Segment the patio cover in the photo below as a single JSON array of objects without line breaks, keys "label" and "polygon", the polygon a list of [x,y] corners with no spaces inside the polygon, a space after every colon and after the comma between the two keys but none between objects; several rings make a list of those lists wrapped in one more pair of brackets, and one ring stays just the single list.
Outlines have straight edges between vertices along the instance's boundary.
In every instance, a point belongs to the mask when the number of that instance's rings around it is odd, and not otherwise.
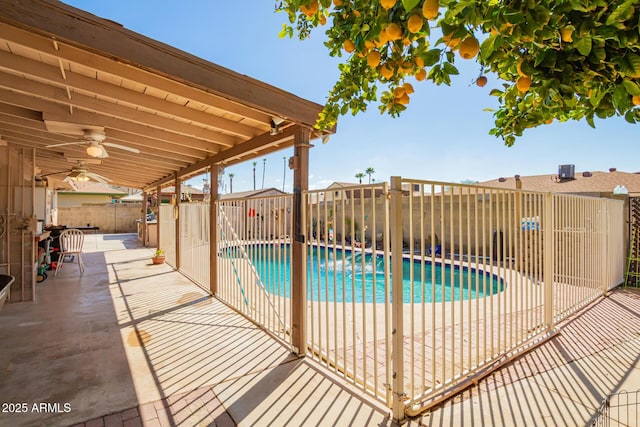
[{"label": "patio cover", "polygon": [[[102,175],[123,186],[151,189],[178,176],[185,178],[198,174],[211,164],[228,165],[292,146],[295,137],[304,131],[311,139],[322,136],[312,129],[322,106],[204,60],[129,30],[117,23],[53,0],[0,0],[0,137],[16,147],[36,147],[36,165],[46,174],[69,169],[74,165],[65,158],[87,158],[85,145],[44,148],[48,145],[82,140],[84,129],[104,130],[107,142],[139,149],[140,154],[106,146],[109,156],[99,165],[88,165],[90,171]],[[273,118],[283,121],[279,133],[271,132]]]}]

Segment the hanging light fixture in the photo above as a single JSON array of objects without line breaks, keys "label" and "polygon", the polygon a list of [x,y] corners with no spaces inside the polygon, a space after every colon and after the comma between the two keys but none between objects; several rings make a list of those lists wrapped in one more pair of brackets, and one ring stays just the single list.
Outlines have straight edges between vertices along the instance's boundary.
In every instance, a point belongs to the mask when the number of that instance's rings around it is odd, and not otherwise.
[{"label": "hanging light fixture", "polygon": [[103,150],[102,148],[97,141],[91,141],[89,146],[87,147],[86,151],[89,156],[93,157],[97,157],[101,155]]}]

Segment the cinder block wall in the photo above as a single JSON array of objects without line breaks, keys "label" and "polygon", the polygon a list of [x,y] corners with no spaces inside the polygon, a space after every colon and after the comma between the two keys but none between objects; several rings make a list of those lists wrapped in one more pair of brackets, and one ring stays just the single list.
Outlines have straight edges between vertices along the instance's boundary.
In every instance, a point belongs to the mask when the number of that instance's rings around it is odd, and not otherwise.
[{"label": "cinder block wall", "polygon": [[100,227],[99,233],[133,233],[137,232],[136,220],[142,219],[142,206],[140,203],[132,204],[115,204],[88,204],[78,207],[59,207],[57,212],[58,216],[58,225],[65,225],[70,227],[77,226],[96,226]]}]

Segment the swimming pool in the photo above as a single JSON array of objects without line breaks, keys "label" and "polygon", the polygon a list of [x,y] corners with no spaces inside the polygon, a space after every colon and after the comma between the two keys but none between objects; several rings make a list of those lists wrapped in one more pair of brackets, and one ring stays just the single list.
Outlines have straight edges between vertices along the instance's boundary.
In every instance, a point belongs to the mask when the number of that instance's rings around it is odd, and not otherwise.
[{"label": "swimming pool", "polygon": [[[333,302],[384,302],[384,257],[347,249],[311,246],[308,250],[307,259],[307,297],[310,301]],[[437,263],[415,261],[405,258],[403,262],[403,298],[405,303],[455,301],[479,298],[501,292],[504,288],[504,281],[494,274],[464,267],[447,265]],[[267,291],[271,294],[289,296],[290,284],[289,245],[263,245],[246,250],[248,255],[261,278]],[[230,246],[222,252],[224,258],[232,260],[240,256],[238,249]],[[389,278],[389,294],[391,291],[391,278]]]}]

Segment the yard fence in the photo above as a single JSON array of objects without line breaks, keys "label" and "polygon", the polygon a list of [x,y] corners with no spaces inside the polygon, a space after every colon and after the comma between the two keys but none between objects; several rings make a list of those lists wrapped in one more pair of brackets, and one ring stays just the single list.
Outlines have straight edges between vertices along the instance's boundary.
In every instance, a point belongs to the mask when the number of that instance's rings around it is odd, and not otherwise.
[{"label": "yard fence", "polygon": [[[363,185],[302,192],[300,236],[294,236],[293,197],[289,195],[216,201],[214,206],[218,230],[216,246],[218,297],[281,339],[291,344],[292,238],[306,242],[306,299],[303,309],[306,314],[307,355],[392,408],[395,418],[413,415],[441,401],[515,355],[551,335],[555,324],[624,280],[623,201],[396,178],[390,184]],[[209,240],[208,204],[182,204],[180,208],[180,270],[208,289]],[[175,233],[175,210],[170,206],[160,207],[161,242],[170,242]],[[170,248],[163,243],[171,264]]]}]

